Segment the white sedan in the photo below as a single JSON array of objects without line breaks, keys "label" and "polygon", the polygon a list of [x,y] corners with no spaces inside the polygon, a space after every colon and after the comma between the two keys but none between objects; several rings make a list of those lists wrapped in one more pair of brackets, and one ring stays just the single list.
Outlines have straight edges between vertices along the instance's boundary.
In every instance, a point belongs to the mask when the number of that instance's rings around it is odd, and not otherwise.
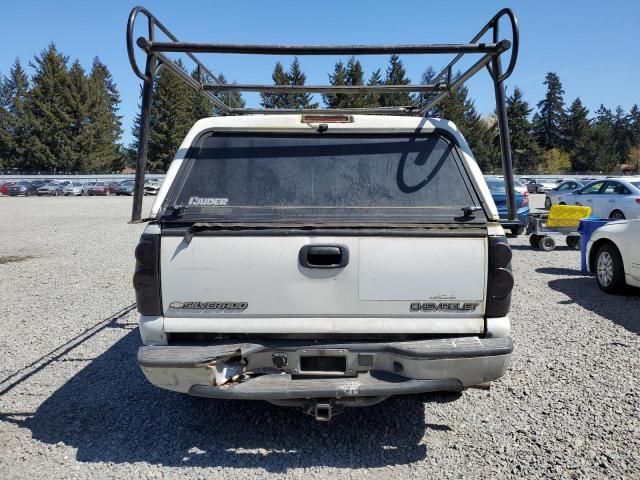
[{"label": "white sedan", "polygon": [[559,184],[554,188],[546,192],[545,203],[545,208],[550,209],[552,205],[557,204],[559,197],[566,194],[574,191],[584,186],[584,184],[579,182],[575,180],[569,180]]},{"label": "white sedan", "polygon": [[83,194],[83,189],[84,185],[82,183],[78,182],[73,182],[66,185],[63,189],[63,193],[66,197],[71,195],[75,196],[79,196]]},{"label": "white sedan", "polygon": [[640,177],[614,177],[593,182],[574,192],[560,196],[558,200],[559,204],[588,206],[592,208],[592,213],[595,217],[615,219],[635,219],[640,218]]},{"label": "white sedan", "polygon": [[546,193],[556,188],[565,181],[562,179],[546,179],[537,181],[537,193]]},{"label": "white sedan", "polygon": [[619,291],[626,285],[640,287],[640,220],[635,219],[609,223],[597,229],[592,235],[587,245],[586,254],[589,271],[596,274],[597,281],[601,289],[608,293]]}]

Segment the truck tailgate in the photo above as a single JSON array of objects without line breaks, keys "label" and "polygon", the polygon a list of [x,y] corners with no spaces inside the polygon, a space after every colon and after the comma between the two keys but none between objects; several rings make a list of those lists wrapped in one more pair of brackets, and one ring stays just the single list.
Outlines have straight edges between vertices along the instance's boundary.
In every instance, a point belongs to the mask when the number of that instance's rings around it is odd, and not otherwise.
[{"label": "truck tailgate", "polygon": [[[161,277],[165,330],[169,332],[274,333],[481,333],[484,328],[483,314],[486,283],[487,239],[482,237],[431,238],[427,237],[263,236],[196,236],[187,244],[181,236],[163,236],[161,243]],[[307,245],[322,246],[339,246],[348,252],[348,264],[339,268],[306,268],[300,261],[301,249]]]}]

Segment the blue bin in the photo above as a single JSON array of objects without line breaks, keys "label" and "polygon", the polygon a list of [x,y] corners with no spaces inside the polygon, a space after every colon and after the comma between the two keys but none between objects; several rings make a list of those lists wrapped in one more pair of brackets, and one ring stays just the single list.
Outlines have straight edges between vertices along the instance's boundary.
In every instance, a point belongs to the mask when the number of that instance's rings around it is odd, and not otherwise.
[{"label": "blue bin", "polygon": [[613,220],[588,217],[590,218],[581,219],[577,230],[581,235],[581,269],[582,273],[588,273],[586,251],[587,244],[593,234],[598,228],[611,222]]}]

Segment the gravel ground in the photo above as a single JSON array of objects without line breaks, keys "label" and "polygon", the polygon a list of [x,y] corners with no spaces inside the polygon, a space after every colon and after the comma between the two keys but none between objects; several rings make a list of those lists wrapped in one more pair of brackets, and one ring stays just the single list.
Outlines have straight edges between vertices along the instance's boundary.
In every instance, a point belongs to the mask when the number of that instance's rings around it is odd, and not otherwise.
[{"label": "gravel ground", "polygon": [[260,403],[200,400],[150,387],[134,362],[140,342],[132,309],[132,253],[142,226],[126,224],[131,202],[130,198],[0,198],[0,478],[243,478],[272,477],[391,478],[407,477],[462,478],[640,478],[640,395],[637,390],[640,373],[640,297],[636,290],[620,297],[601,294],[594,280],[579,273],[579,252],[561,248],[549,253],[530,250],[526,237],[512,239],[516,282],[511,313],[515,350],[509,372],[488,391],[468,390],[459,395],[428,395],[393,398],[371,408],[350,410],[325,425],[295,411]]}]

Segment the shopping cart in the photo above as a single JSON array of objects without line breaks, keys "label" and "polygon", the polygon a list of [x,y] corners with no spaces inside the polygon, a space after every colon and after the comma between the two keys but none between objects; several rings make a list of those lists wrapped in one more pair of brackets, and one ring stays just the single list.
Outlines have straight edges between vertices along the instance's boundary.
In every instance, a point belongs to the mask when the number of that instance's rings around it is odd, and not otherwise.
[{"label": "shopping cart", "polygon": [[591,216],[591,207],[568,205],[553,205],[548,213],[530,213],[527,218],[527,232],[531,246],[546,251],[553,251],[556,245],[555,236],[565,236],[566,244],[572,249],[580,249],[580,243],[581,237],[577,230],[581,219]]}]

